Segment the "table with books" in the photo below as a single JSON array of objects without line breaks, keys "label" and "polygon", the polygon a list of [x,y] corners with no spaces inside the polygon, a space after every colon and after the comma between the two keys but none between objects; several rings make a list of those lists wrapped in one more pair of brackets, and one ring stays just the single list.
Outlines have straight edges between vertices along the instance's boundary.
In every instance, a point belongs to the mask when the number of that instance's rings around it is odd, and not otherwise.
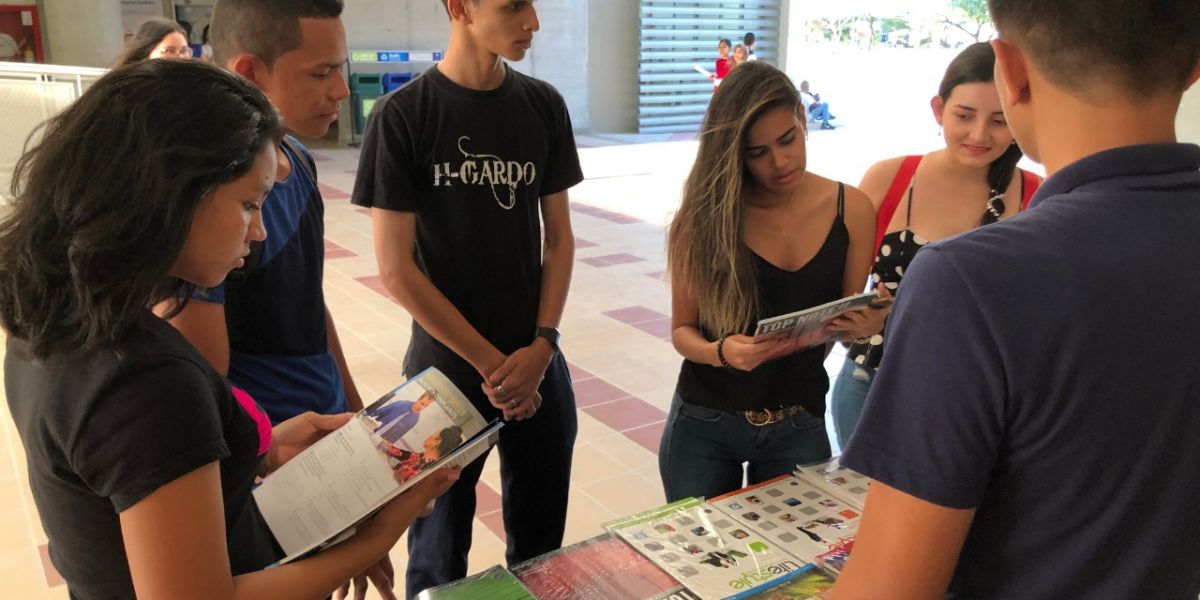
[{"label": "table with books", "polygon": [[799,468],[793,473],[711,499],[688,498],[604,524],[606,533],[505,569],[499,565],[453,583],[426,590],[417,597],[422,600],[486,599],[491,600],[686,600],[823,598],[832,586],[853,545],[867,491],[868,478],[839,465],[835,460]]}]

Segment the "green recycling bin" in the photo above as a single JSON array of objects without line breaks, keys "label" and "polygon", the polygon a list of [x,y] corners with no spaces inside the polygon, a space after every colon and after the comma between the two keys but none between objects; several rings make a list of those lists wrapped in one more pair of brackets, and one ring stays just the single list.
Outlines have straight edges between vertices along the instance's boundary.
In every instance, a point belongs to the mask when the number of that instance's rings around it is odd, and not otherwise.
[{"label": "green recycling bin", "polygon": [[352,110],[356,135],[362,135],[365,129],[366,120],[375,102],[384,92],[381,74],[352,74],[350,83]]}]

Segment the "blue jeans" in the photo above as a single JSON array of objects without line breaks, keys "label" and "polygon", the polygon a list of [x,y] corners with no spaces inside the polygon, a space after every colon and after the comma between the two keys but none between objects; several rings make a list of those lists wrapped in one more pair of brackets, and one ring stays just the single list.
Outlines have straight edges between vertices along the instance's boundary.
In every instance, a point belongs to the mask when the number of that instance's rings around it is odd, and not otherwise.
[{"label": "blue jeans", "polygon": [[[512,565],[560,548],[565,528],[572,456],[577,430],[577,413],[571,381],[566,362],[561,353],[556,352],[538,389],[544,402],[532,418],[522,421],[509,421],[501,429],[497,449],[500,459],[502,512],[506,538],[506,563]],[[476,509],[476,486],[486,460],[482,457],[464,468],[458,481],[436,501],[432,515],[416,520],[409,529],[406,597],[412,598],[425,589],[460,579],[467,575],[468,555],[472,540],[472,527]],[[487,421],[499,417],[500,412],[489,404],[479,385],[461,388]]]},{"label": "blue jeans", "polygon": [[858,365],[852,359],[847,358],[835,382],[832,393],[831,408],[835,432],[840,449],[844,452],[862,412],[870,387],[875,375],[875,369],[865,365]]},{"label": "blue jeans", "polygon": [[767,426],[758,427],[749,423],[742,414],[720,411],[683,402],[679,396],[675,394],[660,445],[659,460],[660,473],[668,502],[688,497],[714,497],[743,487],[743,463],[749,462],[746,474],[751,485],[794,471],[797,465],[827,460],[832,454],[823,418],[804,411]]},{"label": "blue jeans", "polygon": [[828,102],[819,102],[816,108],[810,108],[810,116],[814,121],[818,121],[824,124],[829,124],[830,117]]}]

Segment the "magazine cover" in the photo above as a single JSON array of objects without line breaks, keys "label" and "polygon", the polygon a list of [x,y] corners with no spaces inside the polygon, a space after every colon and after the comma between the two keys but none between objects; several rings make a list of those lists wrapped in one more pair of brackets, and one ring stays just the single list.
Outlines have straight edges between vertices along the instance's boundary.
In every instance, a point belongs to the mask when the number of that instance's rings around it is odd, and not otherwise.
[{"label": "magazine cover", "polygon": [[512,571],[539,600],[607,600],[621,598],[644,600],[697,600],[696,596],[690,593],[676,580],[618,538],[606,533],[513,566]]},{"label": "magazine cover", "polygon": [[513,574],[498,564],[482,572],[451,583],[424,590],[416,596],[416,600],[538,600]]},{"label": "magazine cover", "polygon": [[833,320],[848,312],[865,308],[869,306],[884,306],[886,301],[873,292],[869,292],[852,296],[807,309],[758,321],[754,335],[755,341],[785,338],[789,341],[786,349],[779,352],[776,356],[782,356],[789,353],[832,341],[839,341],[843,336],[843,332],[828,331],[828,327]]},{"label": "magazine cover", "polygon": [[347,538],[351,527],[438,467],[466,465],[482,455],[498,438],[499,421],[489,426],[465,397],[440,371],[431,368],[412,378],[360,411],[345,425],[320,440],[267,477],[252,495],[277,542],[286,554],[285,563],[327,543]]},{"label": "magazine cover", "polygon": [[835,573],[840,574],[844,567],[852,550],[854,543],[854,539],[850,538],[839,543],[827,552],[817,557],[817,564]]},{"label": "magazine cover", "polygon": [[805,562],[815,562],[817,556],[826,552],[841,541],[856,534],[860,518],[860,510],[808,483],[789,475],[785,475],[762,483],[711,499],[711,503],[769,541]]},{"label": "magazine cover", "polygon": [[835,576],[811,564],[804,568],[788,575],[773,583],[768,589],[743,595],[736,596],[729,600],[798,600],[823,599],[827,597],[835,582]]},{"label": "magazine cover", "polygon": [[760,588],[765,584],[804,567],[803,563],[713,506],[698,498],[689,498],[609,523],[604,526],[671,575],[698,597],[705,600],[718,600]]},{"label": "magazine cover", "polygon": [[808,482],[845,501],[861,511],[865,505],[870,478],[839,464],[839,459],[835,457],[831,460],[806,466],[798,466],[794,473],[796,477]]}]

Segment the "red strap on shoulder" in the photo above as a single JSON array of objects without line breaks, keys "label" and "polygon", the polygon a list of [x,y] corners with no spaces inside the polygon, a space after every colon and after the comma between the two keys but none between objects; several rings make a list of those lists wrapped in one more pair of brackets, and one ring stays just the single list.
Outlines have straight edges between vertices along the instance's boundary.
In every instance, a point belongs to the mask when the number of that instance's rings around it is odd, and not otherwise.
[{"label": "red strap on shoulder", "polygon": [[1023,188],[1024,192],[1020,208],[1021,212],[1027,209],[1032,198],[1040,185],[1037,176],[1033,173],[1021,169],[1021,173],[1023,178]]},{"label": "red strap on shoulder", "polygon": [[877,213],[877,224],[875,240],[875,254],[878,254],[885,233],[916,170],[923,157],[922,155],[914,155],[905,157],[890,186]]}]

